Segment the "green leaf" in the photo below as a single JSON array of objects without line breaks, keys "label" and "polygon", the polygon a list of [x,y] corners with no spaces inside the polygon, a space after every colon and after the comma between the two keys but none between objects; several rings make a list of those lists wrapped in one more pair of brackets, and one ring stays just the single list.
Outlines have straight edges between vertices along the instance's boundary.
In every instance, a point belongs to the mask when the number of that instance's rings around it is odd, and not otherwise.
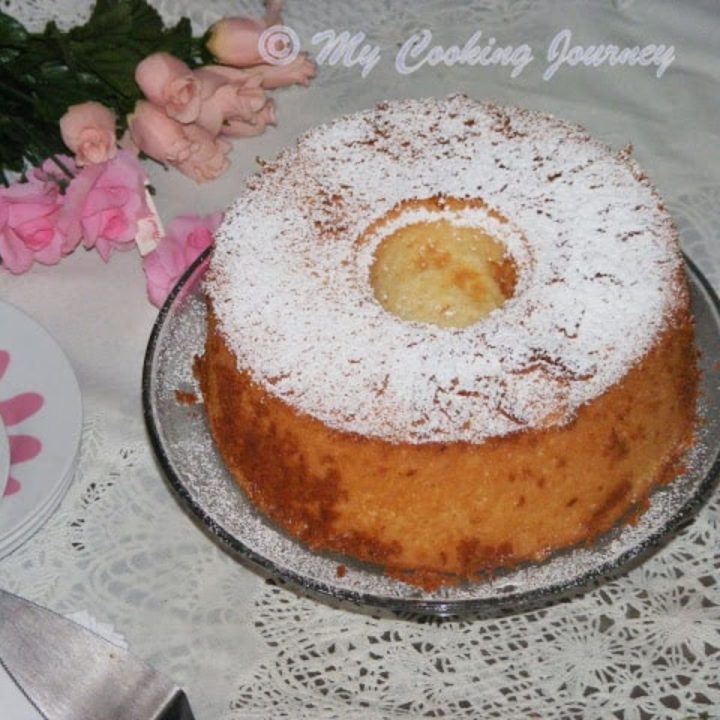
[{"label": "green leaf", "polygon": [[23,47],[27,39],[28,33],[22,24],[7,14],[0,12],[0,47],[8,48],[14,48],[19,49]]},{"label": "green leaf", "polygon": [[149,37],[155,37],[161,34],[163,30],[163,22],[158,12],[143,0],[98,0],[89,19],[85,25],[71,30],[68,34],[71,39],[78,40],[91,38],[131,37],[137,33],[142,33]]},{"label": "green leaf", "polygon": [[76,53],[78,66],[87,72],[93,72],[100,81],[105,84],[116,94],[126,98],[140,98],[140,92],[134,78],[134,68],[142,58],[133,48],[120,46],[112,47],[106,46],[102,48],[94,48],[92,52]]},{"label": "green leaf", "polygon": [[174,55],[182,60],[192,67],[198,65],[199,53],[193,38],[191,24],[189,18],[182,18],[174,27],[167,29],[158,43],[157,50],[165,51]]}]

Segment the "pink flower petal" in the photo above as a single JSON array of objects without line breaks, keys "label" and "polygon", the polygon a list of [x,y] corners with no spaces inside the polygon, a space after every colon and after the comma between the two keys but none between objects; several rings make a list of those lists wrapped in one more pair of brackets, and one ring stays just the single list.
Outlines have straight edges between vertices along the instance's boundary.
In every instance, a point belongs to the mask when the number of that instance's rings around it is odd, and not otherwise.
[{"label": "pink flower petal", "polygon": [[21,274],[29,270],[33,263],[33,253],[24,243],[12,229],[6,227],[4,232],[0,232],[0,258],[2,258],[2,267],[4,267],[13,274]]},{"label": "pink flower petal", "polygon": [[15,425],[32,416],[43,406],[44,400],[43,396],[37,393],[31,392],[27,392],[16,396],[8,400],[0,402],[0,416],[6,426],[10,426]]},{"label": "pink flower petal", "polygon": [[143,258],[143,268],[147,277],[147,290],[150,301],[158,307],[162,305],[175,284],[200,253],[213,243],[213,234],[222,220],[222,213],[215,213],[205,216],[189,215],[177,217],[168,225],[166,235],[161,240],[156,248]]},{"label": "pink flower petal", "polygon": [[38,438],[28,435],[16,435],[9,436],[10,454],[11,466],[34,459],[41,452],[42,444]]}]

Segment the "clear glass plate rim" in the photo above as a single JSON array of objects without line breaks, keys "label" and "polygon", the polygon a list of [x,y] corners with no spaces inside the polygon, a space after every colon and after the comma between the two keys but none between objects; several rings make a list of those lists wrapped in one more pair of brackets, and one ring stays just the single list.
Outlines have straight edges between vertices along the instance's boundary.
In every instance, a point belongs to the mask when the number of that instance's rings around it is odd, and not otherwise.
[{"label": "clear glass plate rim", "polygon": [[[436,599],[383,597],[348,588],[333,587],[279,565],[253,550],[220,524],[195,498],[175,472],[169,455],[163,443],[151,400],[156,355],[161,334],[176,301],[183,291],[191,292],[194,286],[193,280],[199,281],[212,253],[212,246],[202,253],[180,279],[164,303],[152,328],[144,359],[142,378],[142,398],[144,418],[153,449],[168,482],[183,504],[227,550],[275,577],[294,585],[302,592],[314,594],[318,599],[346,602],[361,608],[442,616],[471,614],[481,611],[518,611],[570,596],[614,576],[626,573],[632,565],[659,547],[706,502],[720,475],[720,451],[716,453],[709,470],[683,505],[661,526],[638,543],[611,559],[579,574],[570,580],[519,593],[472,599],[440,600]],[[698,282],[716,315],[720,316],[720,299],[712,286],[692,260],[684,254],[686,264],[692,279]]]}]

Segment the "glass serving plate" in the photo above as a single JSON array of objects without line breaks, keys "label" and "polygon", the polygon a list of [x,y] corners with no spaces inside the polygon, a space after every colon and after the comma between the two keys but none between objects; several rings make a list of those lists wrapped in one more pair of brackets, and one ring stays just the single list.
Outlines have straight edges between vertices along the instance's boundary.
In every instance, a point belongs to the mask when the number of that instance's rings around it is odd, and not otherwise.
[{"label": "glass serving plate", "polygon": [[[200,281],[208,265],[210,251],[206,251],[185,274],[162,308],[151,335],[146,354],[143,378],[143,409],[153,447],[172,487],[191,513],[231,551],[269,574],[316,596],[369,608],[444,616],[482,611],[515,610],[537,605],[579,592],[622,572],[651,554],[691,517],[713,488],[720,466],[720,301],[704,276],[687,260],[701,372],[700,429],[697,445],[689,453],[686,474],[651,494],[649,507],[636,524],[618,526],[592,544],[559,552],[540,563],[522,565],[477,582],[427,592],[383,575],[381,570],[342,557],[310,551],[259,514],[233,480],[214,446],[193,372],[194,358],[204,351],[206,310]],[[194,397],[200,402],[187,402]]]}]

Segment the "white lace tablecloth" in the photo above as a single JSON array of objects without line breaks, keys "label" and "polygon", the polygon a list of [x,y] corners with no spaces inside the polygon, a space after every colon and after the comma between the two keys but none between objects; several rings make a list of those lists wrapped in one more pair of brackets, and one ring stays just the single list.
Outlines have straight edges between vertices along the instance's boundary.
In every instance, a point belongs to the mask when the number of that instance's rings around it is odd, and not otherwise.
[{"label": "white lace tablecloth", "polygon": [[[0,294],[38,319],[67,351],[81,383],[86,415],[80,466],[74,483],[56,514],[28,543],[0,562],[0,585],[64,613],[83,608],[124,635],[133,651],[186,687],[199,720],[452,717],[518,719],[618,718],[625,719],[720,717],[720,495],[717,491],[693,522],[647,562],[627,574],[568,602],[518,614],[444,621],[372,615],[329,607],[269,582],[231,558],[177,505],[154,459],[143,425],[140,390],[142,358],[156,312],[146,300],[143,275],[137,253],[117,254],[105,266],[94,253],[77,252],[54,268],[37,267],[21,278],[0,273]],[[382,50],[378,64],[363,78],[360,67],[323,66],[311,87],[276,92],[280,125],[260,138],[238,142],[231,171],[220,181],[200,188],[174,172],[151,168],[159,211],[166,220],[181,212],[205,212],[226,207],[255,167],[255,156],[270,156],[310,125],[390,97],[466,94],[548,111],[579,122],[617,148],[632,142],[636,156],[665,197],[682,231],[684,248],[715,286],[720,289],[720,151],[717,41],[720,10],[716,0],[514,0],[312,1],[288,0],[284,18],[311,52],[313,34],[327,29],[361,31]],[[434,43],[463,45],[477,29],[500,45],[530,45],[535,59],[513,78],[512,67],[424,67],[404,76],[395,70],[394,55],[414,30],[430,28]],[[574,45],[674,45],[674,60],[659,79],[655,67],[561,67],[551,80],[543,80],[548,46],[561,29],[571,30]],[[258,3],[160,0],[156,3],[168,20],[189,13],[198,31],[222,15],[260,12]],[[72,0],[8,0],[2,5],[34,28],[50,17],[66,24],[83,16],[89,3]]]}]

